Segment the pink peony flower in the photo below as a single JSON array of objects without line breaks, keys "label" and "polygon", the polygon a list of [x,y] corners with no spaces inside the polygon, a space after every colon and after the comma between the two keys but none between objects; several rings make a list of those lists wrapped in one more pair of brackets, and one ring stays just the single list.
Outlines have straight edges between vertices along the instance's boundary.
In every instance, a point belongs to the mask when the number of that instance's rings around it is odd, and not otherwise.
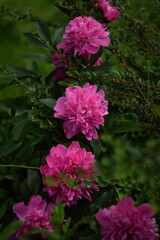
[{"label": "pink peony flower", "polygon": [[[55,203],[60,200],[62,200],[64,204],[69,206],[73,204],[76,204],[78,199],[82,199],[84,197],[91,201],[91,194],[93,190],[97,191],[98,189],[95,181],[94,166],[95,160],[93,154],[90,152],[86,152],[86,150],[81,148],[78,142],[72,142],[68,149],[64,146],[60,144],[55,147],[51,147],[50,154],[46,158],[47,164],[41,165],[40,170],[43,176],[43,181],[46,186],[44,190],[51,196]],[[85,184],[88,183],[88,185]]]},{"label": "pink peony flower", "polygon": [[99,126],[104,124],[104,115],[108,115],[108,101],[105,101],[104,96],[105,94],[103,90],[100,90],[96,93],[97,89],[96,85],[91,85],[87,82],[82,88],[78,86],[68,87],[66,90],[66,97],[60,97],[57,102],[54,108],[55,112],[53,117],[64,120],[63,128],[67,138],[71,138],[72,137],[80,132],[82,132],[88,140],[93,140],[91,138],[98,139],[98,135],[96,130]]},{"label": "pink peony flower", "polygon": [[102,58],[98,58],[96,62],[94,63],[93,67],[97,67],[100,66],[103,61],[103,59]]},{"label": "pink peony flower", "polygon": [[73,52],[75,57],[78,53],[82,55],[87,55],[96,54],[99,50],[101,45],[102,46],[108,46],[110,42],[109,33],[103,25],[95,20],[91,17],[83,17],[79,16],[70,21],[66,28],[65,29],[65,33],[64,35],[61,43],[57,45],[57,48],[60,48],[64,50],[64,53]]},{"label": "pink peony flower", "polygon": [[102,240],[157,240],[158,238],[158,228],[154,218],[153,217],[155,213],[151,208],[149,204],[143,204],[137,207],[133,207],[133,200],[129,197],[127,197],[122,200],[115,206],[114,205],[112,206],[108,209],[102,209],[97,213],[96,218],[100,225],[101,226]]},{"label": "pink peony flower", "polygon": [[[34,227],[38,227],[43,229],[47,229],[49,231],[53,231],[53,226],[50,220],[51,214],[52,214],[51,210],[53,209],[53,205],[51,202],[47,207],[47,203],[46,201],[42,199],[42,197],[38,195],[36,196],[32,195],[34,196],[31,196],[29,201],[28,206],[24,205],[24,202],[20,202],[15,204],[14,203],[13,210],[17,216],[18,220],[22,221],[23,224],[22,225],[19,231],[16,235],[15,237],[18,238],[29,231]],[[44,238],[44,236],[41,237]]]},{"label": "pink peony flower", "polygon": [[111,21],[117,19],[120,15],[120,13],[118,9],[116,8],[118,7],[111,6],[109,1],[103,0],[99,0],[99,2],[95,5],[101,8],[103,12],[104,16],[107,21]]},{"label": "pink peony flower", "polygon": [[67,73],[67,68],[65,68],[66,63],[66,59],[65,56],[61,56],[60,54],[56,53],[52,56],[52,61],[54,65],[54,68],[51,70],[56,72],[52,75],[52,79],[55,81],[60,80],[58,79],[64,80],[67,76],[66,71]]}]

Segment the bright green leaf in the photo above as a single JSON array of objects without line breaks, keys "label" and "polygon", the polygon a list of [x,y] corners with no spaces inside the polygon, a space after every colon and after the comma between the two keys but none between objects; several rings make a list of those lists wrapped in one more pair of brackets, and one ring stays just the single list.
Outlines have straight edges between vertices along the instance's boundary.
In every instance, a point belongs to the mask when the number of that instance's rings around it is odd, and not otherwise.
[{"label": "bright green leaf", "polygon": [[58,225],[62,223],[64,219],[64,207],[62,203],[63,202],[58,202],[54,207],[52,216],[51,221],[54,223],[52,224]]}]

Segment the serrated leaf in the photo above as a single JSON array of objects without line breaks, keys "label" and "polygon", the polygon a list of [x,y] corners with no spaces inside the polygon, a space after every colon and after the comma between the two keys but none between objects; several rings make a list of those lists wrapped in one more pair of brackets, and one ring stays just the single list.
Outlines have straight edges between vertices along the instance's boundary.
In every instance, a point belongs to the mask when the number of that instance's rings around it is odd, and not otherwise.
[{"label": "serrated leaf", "polygon": [[18,142],[16,141],[11,140],[1,143],[0,144],[0,157],[3,157],[9,154],[14,152],[16,150],[22,145],[23,141]]},{"label": "serrated leaf", "polygon": [[39,101],[49,107],[53,108],[55,106],[56,102],[56,100],[48,98],[44,98],[46,99],[42,99]]},{"label": "serrated leaf", "polygon": [[32,193],[33,192],[35,194],[37,194],[40,188],[40,181],[41,183],[40,177],[36,170],[28,170],[27,183]]},{"label": "serrated leaf", "polygon": [[48,41],[50,42],[51,38],[50,40],[50,34],[48,25],[44,22],[40,21],[38,21],[37,24],[37,31],[40,36],[43,40]]}]

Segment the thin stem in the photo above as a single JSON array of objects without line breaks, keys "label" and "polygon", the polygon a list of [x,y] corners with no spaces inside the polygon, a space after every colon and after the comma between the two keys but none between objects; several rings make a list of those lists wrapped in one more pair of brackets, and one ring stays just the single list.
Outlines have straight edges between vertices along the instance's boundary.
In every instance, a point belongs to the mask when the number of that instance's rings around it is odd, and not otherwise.
[{"label": "thin stem", "polygon": [[31,166],[17,165],[0,165],[0,168],[4,168],[2,167],[8,168],[6,167],[14,168],[18,168],[31,169],[39,170],[39,168],[37,167]]},{"label": "thin stem", "polygon": [[128,67],[124,59],[123,57],[122,59],[122,57],[119,50],[116,48],[115,40],[111,39],[113,40],[111,41],[114,47],[114,49],[117,55],[121,61],[122,63],[125,67],[128,72],[129,74],[130,72],[130,78],[133,80],[137,87],[144,100],[146,103],[146,104],[150,105],[149,104],[145,96],[138,83],[134,77],[132,77],[130,68]]}]

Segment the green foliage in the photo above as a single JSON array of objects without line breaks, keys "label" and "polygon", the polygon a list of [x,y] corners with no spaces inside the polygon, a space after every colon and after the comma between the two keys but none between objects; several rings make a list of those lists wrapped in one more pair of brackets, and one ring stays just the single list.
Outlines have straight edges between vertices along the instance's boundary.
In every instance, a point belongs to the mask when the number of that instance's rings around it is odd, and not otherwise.
[{"label": "green foliage", "polygon": [[[23,201],[27,202],[31,195],[36,194],[44,195],[42,181],[39,166],[44,163],[51,147],[60,144],[69,145],[71,141],[65,138],[61,121],[53,119],[53,109],[57,99],[64,94],[66,86],[81,85],[87,82],[98,85],[98,88],[103,88],[106,94],[106,98],[109,102],[109,115],[106,116],[104,126],[99,129],[100,139],[89,142],[80,134],[72,139],[79,141],[83,147],[94,154],[96,159],[97,179],[100,188],[99,192],[93,193],[91,203],[83,198],[76,206],[66,207],[60,202],[55,205],[52,216],[52,221],[54,225],[54,233],[41,229],[32,229],[30,233],[21,237],[21,239],[34,239],[34,233],[42,233],[50,240],[89,239],[100,240],[100,232],[99,227],[95,219],[95,215],[100,208],[108,207],[120,200],[125,196],[131,196],[137,204],[148,202],[157,210],[157,221],[160,222],[160,208],[159,204],[160,194],[160,175],[159,171],[160,165],[160,143],[158,139],[160,135],[160,99],[159,95],[160,89],[158,54],[159,44],[159,18],[158,9],[160,5],[158,1],[128,1],[112,1],[112,4],[117,5],[121,12],[121,18],[108,24],[112,41],[110,47],[106,49],[101,48],[99,52],[91,58],[91,63],[87,65],[84,58],[80,56],[75,57],[69,56],[67,68],[68,78],[64,81],[52,82],[52,56],[56,51],[56,45],[61,41],[65,26],[69,20],[79,15],[91,15],[100,22],[104,22],[104,16],[93,6],[96,1],[92,0],[71,0],[52,1],[53,11],[53,17],[41,19],[41,11],[45,12],[43,7],[37,17],[29,11],[25,13],[21,10],[16,10],[2,6],[0,11],[6,22],[0,23],[4,28],[15,29],[17,34],[19,30],[15,27],[24,21],[27,26],[24,30],[23,40],[15,41],[15,35],[13,41],[14,51],[13,55],[17,55],[18,44],[24,43],[22,67],[18,58],[8,61],[9,66],[5,66],[6,60],[0,67],[0,89],[1,93],[0,104],[0,121],[1,125],[0,132],[0,215],[1,228],[0,239],[6,239],[17,231],[20,226],[17,222],[10,223],[15,219],[12,209],[14,203]],[[94,64],[99,57],[103,57],[103,63],[100,67],[94,68]],[[49,9],[47,4],[45,0],[45,8]],[[32,29],[32,21],[36,26]],[[30,45],[26,44],[27,39]]]},{"label": "green foliage", "polygon": [[4,240],[8,240],[8,239],[11,235],[16,233],[19,228],[21,224],[18,222],[15,222],[11,223],[4,229],[2,233],[0,233],[0,238]]}]

